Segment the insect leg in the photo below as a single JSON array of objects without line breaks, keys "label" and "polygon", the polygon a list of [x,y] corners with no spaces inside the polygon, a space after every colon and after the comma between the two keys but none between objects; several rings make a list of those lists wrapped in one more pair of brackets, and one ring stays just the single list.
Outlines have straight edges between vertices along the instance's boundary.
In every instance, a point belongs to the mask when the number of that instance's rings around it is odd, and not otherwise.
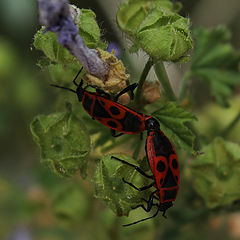
[{"label": "insect leg", "polygon": [[124,134],[125,133],[122,133],[116,134],[116,131],[113,129],[109,130],[111,131],[111,135],[114,137],[118,137]]},{"label": "insect leg", "polygon": [[134,89],[139,85],[136,83],[134,83],[130,85],[125,88],[114,97],[114,101],[118,101],[118,98],[125,93],[130,91],[132,96],[131,99],[135,98],[134,97],[134,92],[133,94]]},{"label": "insect leg", "polygon": [[149,185],[145,186],[139,188],[134,185],[131,183],[127,181],[123,178],[122,177],[123,182],[129,185],[135,189],[139,191],[143,191],[148,189],[152,187],[154,184],[154,182]]},{"label": "insect leg", "polygon": [[[82,67],[77,74],[73,80],[73,83],[78,87],[79,86],[76,81],[76,80],[81,72],[83,68],[84,67]],[[83,82],[82,83],[82,79],[80,85],[81,86]]]},{"label": "insect leg", "polygon": [[137,166],[133,164],[129,163],[126,161],[120,159],[116,157],[112,156],[111,158],[115,159],[121,162],[122,162],[122,163],[135,168],[136,172],[137,171],[142,175],[148,178],[153,179],[153,176],[151,176],[147,174]]},{"label": "insect leg", "polygon": [[51,86],[63,89],[76,93],[76,91],[72,89],[65,87],[53,84],[50,84],[50,86]]},{"label": "insect leg", "polygon": [[111,98],[110,94],[109,94],[105,92],[103,92],[105,91],[101,89],[97,86],[92,85],[88,85],[87,87],[91,87],[95,89],[98,94],[102,96],[108,98],[106,99],[111,99]]},{"label": "insect leg", "polygon": [[95,86],[90,86],[96,89],[96,92],[100,94],[100,95],[105,97],[109,99],[111,98],[110,94],[109,94],[105,92],[103,91],[105,90],[99,89],[99,88]]},{"label": "insect leg", "polygon": [[154,191],[150,196],[148,201],[146,200],[148,203],[147,209],[146,207],[145,209],[144,205],[138,205],[135,207],[131,209],[135,209],[140,207],[147,212],[151,211],[151,210],[153,206],[157,206],[158,207],[156,212],[153,216],[143,219],[140,220],[132,223],[123,225],[124,227],[139,223],[140,222],[156,217],[158,213],[160,210],[158,206],[158,204],[153,204],[153,197],[155,193]]},{"label": "insect leg", "polygon": [[146,203],[147,201],[147,208],[142,204],[140,204],[134,207],[132,207],[132,209],[136,209],[140,207],[142,208],[147,212],[151,211],[151,210],[153,206],[157,206],[158,208],[158,204],[155,204],[153,203],[154,195],[156,191],[153,191],[148,200],[143,199]]}]

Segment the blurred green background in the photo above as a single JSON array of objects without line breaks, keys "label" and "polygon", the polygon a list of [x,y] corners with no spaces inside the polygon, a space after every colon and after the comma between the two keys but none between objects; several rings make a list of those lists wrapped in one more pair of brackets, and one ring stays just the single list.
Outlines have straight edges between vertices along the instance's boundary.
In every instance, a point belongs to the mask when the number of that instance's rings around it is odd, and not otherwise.
[{"label": "blurred green background", "polygon": [[[0,239],[13,240],[29,240],[33,239],[46,240],[79,239],[169,239],[240,239],[240,213],[236,212],[229,214],[223,212],[209,217],[202,217],[194,223],[188,220],[184,222],[176,224],[177,221],[168,225],[159,218],[158,221],[141,224],[126,229],[121,227],[121,219],[117,218],[103,203],[93,198],[93,189],[90,178],[83,180],[77,177],[73,179],[60,179],[40,164],[39,150],[33,141],[28,125],[36,114],[48,114],[55,111],[56,91],[49,87],[49,75],[38,68],[37,63],[42,53],[32,48],[33,36],[39,28],[37,13],[37,2],[32,0],[0,0],[0,144],[1,148],[0,185]],[[199,26],[212,27],[221,24],[227,25],[232,33],[232,43],[236,48],[240,49],[240,0],[200,0],[196,1],[186,0],[182,1],[183,7],[181,14],[190,17],[193,27]],[[71,1],[80,8],[90,8],[96,13],[98,22],[103,32],[103,36],[108,42],[112,41],[122,46],[130,45],[128,41],[118,28],[115,21],[115,17],[120,1],[108,0]],[[197,104],[194,110],[197,114],[199,130],[206,129],[216,121],[215,114],[219,116],[224,115],[221,121],[222,126],[226,125],[224,121],[229,122],[239,110],[239,98],[234,100],[231,108],[227,110],[214,106],[207,101],[209,97],[203,87],[200,93],[193,89]],[[178,84],[182,77],[181,73],[186,66],[182,65],[180,69],[171,65],[167,68],[174,90],[178,91]],[[147,59],[146,55],[136,54],[131,58],[131,64],[135,66],[143,66]],[[232,138],[236,143],[240,143],[240,138],[236,131]],[[140,215],[132,214],[128,222],[140,219]],[[237,97],[240,89],[236,89],[235,96]],[[67,207],[75,202],[76,206]],[[203,108],[203,102],[207,102]],[[240,126],[236,127],[240,131]]]}]

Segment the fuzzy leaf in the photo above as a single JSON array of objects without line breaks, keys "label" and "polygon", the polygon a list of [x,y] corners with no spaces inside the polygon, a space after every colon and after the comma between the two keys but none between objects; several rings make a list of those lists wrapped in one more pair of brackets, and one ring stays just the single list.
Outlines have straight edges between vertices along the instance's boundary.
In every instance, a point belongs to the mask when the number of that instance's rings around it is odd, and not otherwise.
[{"label": "fuzzy leaf", "polygon": [[[146,179],[142,176],[132,167],[122,163],[121,162],[111,158],[112,155],[105,156],[99,161],[95,177],[95,196],[105,202],[110,209],[118,216],[128,216],[129,212],[131,208],[141,203],[145,203],[140,199],[149,196],[149,192],[147,191],[140,192],[134,189],[127,184],[123,182],[122,178],[130,182],[139,187],[147,185]],[[114,156],[133,164],[138,165],[133,159],[122,154],[114,154]]]},{"label": "fuzzy leaf", "polygon": [[215,98],[218,103],[222,106],[227,107],[229,106],[228,101],[231,97],[233,88],[238,84],[240,84],[240,73],[235,72],[230,70],[224,70],[216,68],[212,67],[214,68],[202,68],[195,71],[193,72],[197,75],[206,81],[210,87],[211,91],[211,93]]},{"label": "fuzzy leaf", "polygon": [[173,144],[183,148],[191,152],[193,151],[193,144],[195,137],[195,136],[188,126],[185,125],[185,123],[190,122],[197,119],[196,118],[192,113],[191,113],[184,110],[184,109],[172,102],[169,102],[153,113],[151,115],[153,116],[159,121],[161,130],[166,134],[173,143]]},{"label": "fuzzy leaf", "polygon": [[201,78],[209,85],[211,93],[215,98],[218,103],[222,106],[227,107],[228,105],[228,99],[231,97],[233,88],[238,84],[240,84],[240,73],[238,68],[238,64],[240,60],[240,55],[230,44],[225,42],[230,39],[231,35],[228,29],[224,27],[220,26],[213,29],[207,29],[199,28],[194,31],[194,33],[196,40],[196,47],[194,51],[192,64],[191,69],[192,76],[196,76]]},{"label": "fuzzy leaf", "polygon": [[212,208],[229,205],[235,201],[240,199],[239,183],[240,181],[240,146],[236,144],[229,142],[225,141],[221,138],[216,138],[214,141],[203,149],[204,154],[201,155],[193,162],[192,167],[193,173],[195,177],[195,183],[194,185],[195,189],[204,200],[208,208]]},{"label": "fuzzy leaf", "polygon": [[44,32],[45,28],[46,27],[42,27],[35,35],[34,38],[34,42],[33,44],[36,49],[43,51],[47,58],[48,58],[54,63],[60,63],[64,64],[71,63],[75,61],[77,61],[74,56],[70,54],[68,50],[59,44],[57,38],[56,34],[55,34],[51,32]]},{"label": "fuzzy leaf", "polygon": [[101,42],[100,36],[101,37],[100,29],[96,21],[96,16],[94,12],[92,10],[88,9],[81,9],[81,11],[80,20],[78,25],[79,29],[79,33],[82,38],[83,38],[85,43],[88,47],[93,49],[98,48],[106,49],[107,45],[108,44]]},{"label": "fuzzy leaf", "polygon": [[80,171],[81,176],[85,178],[87,169],[87,158],[90,151],[90,139],[85,127],[81,121],[74,115],[73,115],[70,110],[68,112],[51,114],[46,116],[42,115],[35,117],[30,126],[31,132],[35,141],[40,148],[41,157],[41,161],[52,170],[52,171],[61,176],[70,177],[78,171]]}]

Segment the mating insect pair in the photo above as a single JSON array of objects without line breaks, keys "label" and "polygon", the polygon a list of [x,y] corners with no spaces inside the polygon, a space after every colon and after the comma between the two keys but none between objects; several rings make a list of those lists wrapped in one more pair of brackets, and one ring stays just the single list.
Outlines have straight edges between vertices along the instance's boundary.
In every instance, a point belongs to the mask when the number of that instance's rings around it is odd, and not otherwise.
[{"label": "mating insect pair", "polygon": [[[148,200],[144,200],[147,202],[147,207],[140,205],[134,207],[133,209],[140,207],[149,212],[153,206],[157,206],[157,211],[153,216],[124,226],[128,226],[154,217],[161,211],[164,217],[167,209],[173,205],[172,203],[176,198],[178,192],[180,171],[176,153],[174,148],[170,141],[160,129],[160,126],[157,120],[152,117],[136,111],[117,102],[118,98],[123,94],[129,91],[133,94],[133,90],[137,87],[137,84],[130,85],[124,89],[112,100],[108,94],[97,88],[96,87],[96,92],[90,92],[86,90],[88,85],[83,88],[83,81],[81,80],[80,84],[77,84],[76,80],[81,71],[81,69],[72,82],[77,86],[76,90],[56,85],[51,85],[56,87],[68,90],[77,94],[78,99],[82,104],[83,107],[90,116],[111,129],[111,133],[115,137],[125,134],[137,134],[147,130],[147,136],[145,148],[149,165],[153,174],[151,177],[138,167],[123,160],[113,157],[112,158],[133,167],[141,174],[145,177],[152,179],[153,181],[150,185],[139,188],[124,179],[122,180],[126,183],[137,190],[142,191],[155,186],[156,190],[152,192]],[[154,198],[158,200],[158,204],[153,202]],[[116,135],[116,131],[121,132]]]}]

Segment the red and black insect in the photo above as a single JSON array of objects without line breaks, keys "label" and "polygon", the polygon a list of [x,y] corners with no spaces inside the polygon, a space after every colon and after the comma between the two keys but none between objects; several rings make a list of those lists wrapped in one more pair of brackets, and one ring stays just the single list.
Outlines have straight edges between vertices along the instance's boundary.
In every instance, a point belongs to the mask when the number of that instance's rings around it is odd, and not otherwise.
[{"label": "red and black insect", "polygon": [[[110,95],[99,89],[95,87],[97,92],[92,92],[85,90],[91,85],[88,85],[83,88],[83,81],[77,84],[76,80],[82,69],[78,73],[73,82],[77,87],[76,91],[72,89],[52,84],[53,86],[71,91],[77,94],[78,100],[83,103],[81,104],[85,110],[92,118],[97,120],[104,125],[110,128],[113,136],[115,137],[119,136],[123,134],[135,134],[142,133],[145,129],[145,115],[137,112],[117,102],[119,97],[126,92],[131,91],[133,96],[133,90],[137,87],[136,83],[130,85],[124,89],[111,101]],[[116,135],[115,131],[122,132]]]},{"label": "red and black insect", "polygon": [[[129,226],[145,220],[150,219],[156,216],[159,212],[163,212],[162,216],[166,217],[165,214],[167,209],[173,206],[172,202],[176,199],[179,188],[179,184],[180,170],[176,153],[174,148],[170,141],[164,134],[160,129],[160,126],[157,120],[152,117],[146,117],[146,129],[148,134],[145,147],[147,158],[153,175],[151,176],[147,174],[142,170],[138,167],[123,160],[113,157],[111,157],[123,163],[133,167],[141,174],[145,177],[152,179],[153,181],[150,185],[139,188],[128,182],[123,178],[123,181],[135,189],[141,191],[154,187],[157,189],[151,193],[148,200],[143,199],[147,204],[147,208],[142,204],[136,206],[131,209],[135,209],[141,207],[147,212],[151,211],[152,207],[154,206],[158,207],[156,212],[153,216],[122,226]],[[154,199],[158,200],[158,203],[153,203]]]}]

